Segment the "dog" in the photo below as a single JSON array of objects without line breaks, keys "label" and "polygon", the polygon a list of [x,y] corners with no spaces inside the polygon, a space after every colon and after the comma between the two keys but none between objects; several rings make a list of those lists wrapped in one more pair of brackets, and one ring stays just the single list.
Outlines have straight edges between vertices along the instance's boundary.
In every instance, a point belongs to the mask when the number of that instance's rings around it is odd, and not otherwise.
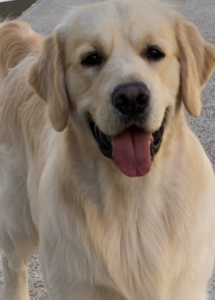
[{"label": "dog", "polygon": [[4,273],[3,300],[29,300],[27,272],[27,261],[39,240],[39,251],[46,288],[52,300],[144,300],[207,300],[207,283],[212,273],[215,251],[215,180],[212,166],[196,136],[187,125],[183,107],[194,117],[200,116],[201,108],[200,92],[215,68],[215,48],[203,39],[193,24],[188,21],[169,4],[157,1],[143,0],[110,0],[105,2],[75,7],[49,37],[45,39],[33,31],[26,23],[15,21],[1,22],[0,29],[0,203],[0,241]]}]

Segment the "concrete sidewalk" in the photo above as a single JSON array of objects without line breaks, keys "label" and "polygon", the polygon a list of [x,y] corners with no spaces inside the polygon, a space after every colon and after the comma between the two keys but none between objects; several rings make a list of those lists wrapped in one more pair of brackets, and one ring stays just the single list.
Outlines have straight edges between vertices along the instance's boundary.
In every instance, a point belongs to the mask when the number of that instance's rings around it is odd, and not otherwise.
[{"label": "concrete sidewalk", "polygon": [[23,14],[20,18],[20,19],[30,23],[34,30],[45,36],[49,35],[51,32],[55,27],[63,18],[66,14],[69,8],[70,10],[73,5],[78,5],[86,3],[94,2],[96,1],[90,0],[60,0],[62,1],[56,0],[41,0],[30,9]]},{"label": "concrete sidewalk", "polygon": [[[64,16],[72,5],[76,5],[88,2],[95,2],[92,0],[42,0],[35,5],[21,16],[20,19],[29,22],[35,30],[45,36],[47,37]],[[194,131],[196,132],[205,148],[212,162],[215,170],[215,76],[214,76],[207,85],[202,95],[203,110],[200,119],[195,119],[189,118],[189,121]],[[205,38],[210,42],[215,43],[215,0],[209,0],[205,1],[199,0],[175,0],[175,2],[179,8],[190,20],[196,24]],[[44,300],[49,299],[44,288],[37,255],[34,255],[30,262],[30,289],[32,300]],[[215,300],[215,274],[209,287],[209,300]],[[2,280],[3,282],[1,267],[1,262],[0,265],[0,300],[2,300],[1,296],[2,292]]]}]

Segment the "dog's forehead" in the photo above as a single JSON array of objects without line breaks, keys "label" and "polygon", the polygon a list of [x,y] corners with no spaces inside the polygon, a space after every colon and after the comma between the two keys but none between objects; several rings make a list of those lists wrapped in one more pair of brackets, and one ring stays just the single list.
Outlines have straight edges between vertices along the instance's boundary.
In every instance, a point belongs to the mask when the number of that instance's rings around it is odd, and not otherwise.
[{"label": "dog's forehead", "polygon": [[173,23],[173,14],[169,13],[172,11],[167,4],[161,3],[155,0],[110,0],[104,2],[94,3],[79,7],[73,9],[66,20],[62,25],[65,30],[66,26],[67,37],[74,40],[85,41],[95,39],[98,37],[108,42],[109,44],[114,32],[115,40],[117,35],[132,38],[135,42],[142,39],[147,36],[154,35],[160,38],[169,39],[174,38]]}]

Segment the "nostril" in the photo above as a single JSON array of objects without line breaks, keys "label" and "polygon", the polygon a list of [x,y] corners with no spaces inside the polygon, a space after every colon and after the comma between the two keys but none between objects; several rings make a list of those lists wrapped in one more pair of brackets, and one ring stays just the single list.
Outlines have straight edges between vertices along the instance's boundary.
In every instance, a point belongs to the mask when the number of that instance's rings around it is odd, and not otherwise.
[{"label": "nostril", "polygon": [[136,103],[140,106],[146,105],[145,104],[145,100],[146,102],[145,96],[142,94],[138,95],[138,96],[136,100]]},{"label": "nostril", "polygon": [[119,97],[119,102],[123,105],[125,106],[129,105],[129,100],[127,96],[123,94],[120,94]]},{"label": "nostril", "polygon": [[131,109],[131,103],[126,95],[122,94],[121,94],[115,99],[114,104],[115,102],[115,107],[124,114],[129,114],[129,113]]},{"label": "nostril", "polygon": [[142,106],[144,107],[148,105],[149,103],[149,99],[150,95],[148,90],[147,89],[144,93],[140,93],[137,97],[136,99],[136,103],[138,106]]}]

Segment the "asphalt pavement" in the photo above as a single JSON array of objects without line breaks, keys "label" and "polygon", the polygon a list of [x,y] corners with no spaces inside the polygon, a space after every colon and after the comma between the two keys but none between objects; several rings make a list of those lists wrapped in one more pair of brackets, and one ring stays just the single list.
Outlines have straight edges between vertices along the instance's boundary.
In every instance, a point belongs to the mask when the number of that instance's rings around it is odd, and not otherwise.
[{"label": "asphalt pavement", "polygon": [[[45,36],[48,36],[54,28],[64,17],[71,6],[89,2],[95,2],[92,0],[41,0],[32,7],[19,18],[30,23],[34,30]],[[192,118],[188,116],[189,123],[201,141],[213,164],[213,166],[215,171],[215,76],[214,74],[202,93],[202,98],[203,108],[201,116],[197,119]],[[199,29],[205,39],[215,45],[215,0],[175,0],[178,10],[188,17]],[[30,289],[32,300],[44,300],[49,299],[44,288],[39,265],[37,254],[32,257],[30,264]],[[215,300],[215,273],[209,286],[209,300]],[[3,280],[1,272],[1,262],[0,265],[0,300],[1,300],[1,284]]]}]

